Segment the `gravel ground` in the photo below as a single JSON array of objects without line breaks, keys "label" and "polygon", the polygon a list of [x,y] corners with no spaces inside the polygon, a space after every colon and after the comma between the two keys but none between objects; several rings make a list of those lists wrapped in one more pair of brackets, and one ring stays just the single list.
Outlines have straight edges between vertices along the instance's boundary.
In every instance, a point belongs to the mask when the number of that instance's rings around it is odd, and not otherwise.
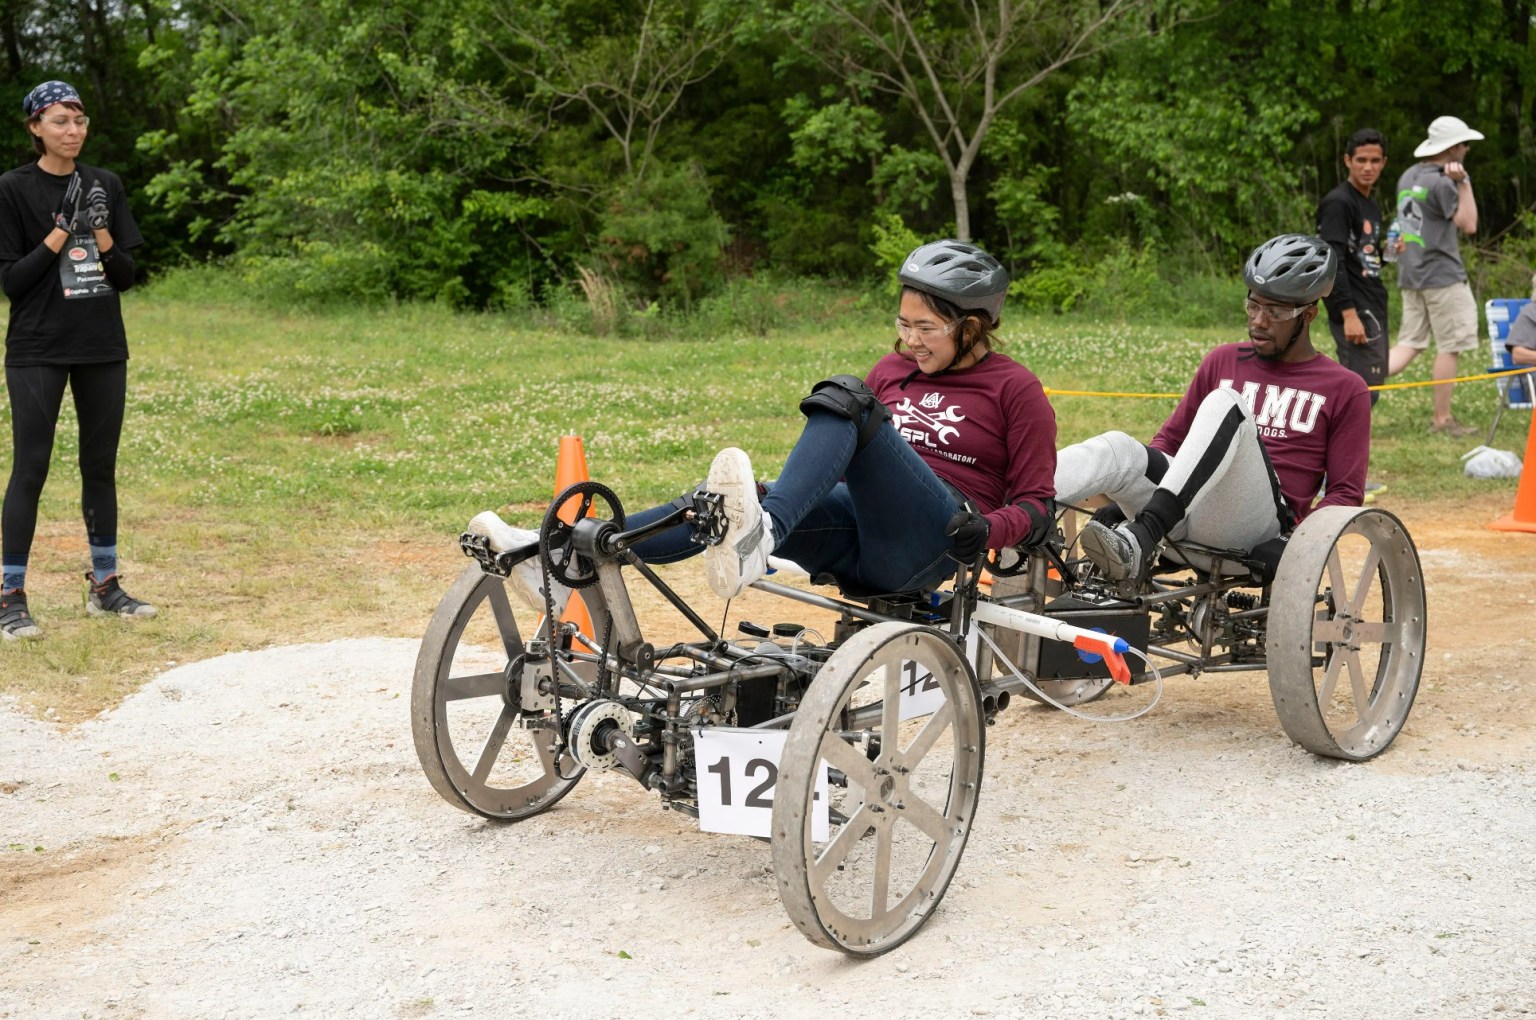
[{"label": "gravel ground", "polygon": [[[69,731],[0,706],[0,1018],[200,1018],[676,1015],[759,1018],[853,1012],[865,1016],[1136,1017],[1482,1017],[1536,1013],[1536,790],[1529,713],[1468,724],[1450,690],[1516,686],[1482,667],[1465,674],[1449,652],[1428,674],[1420,708],[1390,752],[1366,766],[1317,760],[1289,743],[1277,725],[1262,678],[1171,680],[1162,705],[1132,724],[1091,724],[1016,702],[989,731],[980,816],[956,882],[930,924],[906,946],[873,961],[855,962],[804,941],[780,908],[765,843],[704,833],[620,775],[591,775],[550,813],[516,825],[492,824],[450,808],[429,788],[414,757],[407,710],[415,640],[373,639],[267,649],[169,669],[116,709]],[[1528,658],[1523,649],[1506,664],[1515,678]]]}]

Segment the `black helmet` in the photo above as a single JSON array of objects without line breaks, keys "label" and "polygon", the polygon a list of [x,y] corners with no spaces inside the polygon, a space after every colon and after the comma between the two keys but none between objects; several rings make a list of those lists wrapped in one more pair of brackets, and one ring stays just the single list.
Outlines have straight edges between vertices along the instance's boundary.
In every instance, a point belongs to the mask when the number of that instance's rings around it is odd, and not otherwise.
[{"label": "black helmet", "polygon": [[1331,293],[1337,268],[1337,259],[1333,249],[1319,237],[1297,234],[1286,234],[1270,239],[1253,250],[1244,265],[1243,280],[1254,294],[1295,305],[1310,304]]},{"label": "black helmet", "polygon": [[921,245],[906,257],[898,275],[903,284],[952,303],[962,310],[984,312],[994,327],[998,324],[1009,282],[1008,273],[996,259],[978,247],[955,240],[944,240]]}]

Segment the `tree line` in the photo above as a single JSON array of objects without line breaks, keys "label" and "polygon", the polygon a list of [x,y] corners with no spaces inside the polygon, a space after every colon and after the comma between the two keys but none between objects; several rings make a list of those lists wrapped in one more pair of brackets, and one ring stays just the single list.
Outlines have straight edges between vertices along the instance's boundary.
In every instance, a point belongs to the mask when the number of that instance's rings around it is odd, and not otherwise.
[{"label": "tree line", "polygon": [[[0,57],[14,106],[36,81],[63,77],[80,88],[93,120],[85,158],[121,172],[147,239],[147,267],[222,261],[254,283],[316,298],[430,299],[473,308],[520,308],[579,285],[636,305],[685,308],[740,275],[870,279],[879,253],[942,235],[972,238],[1006,259],[1031,304],[1064,309],[1097,272],[1229,274],[1247,248],[1280,230],[1309,230],[1318,198],[1340,180],[1343,142],[1357,127],[1375,126],[1389,137],[1388,192],[1436,115],[1456,114],[1486,135],[1467,159],[1477,185],[1483,259],[1530,271],[1536,157],[1531,115],[1536,95],[1535,0],[454,0],[78,0],[65,4],[15,0],[0,7]],[[13,166],[32,157],[20,126],[11,135]]]}]

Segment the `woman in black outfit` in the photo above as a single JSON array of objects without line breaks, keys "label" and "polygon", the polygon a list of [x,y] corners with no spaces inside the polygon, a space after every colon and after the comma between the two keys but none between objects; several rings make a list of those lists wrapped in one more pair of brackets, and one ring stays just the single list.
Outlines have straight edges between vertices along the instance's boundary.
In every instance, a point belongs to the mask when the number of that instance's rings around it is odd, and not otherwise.
[{"label": "woman in black outfit", "polygon": [[118,581],[116,548],[117,514],[115,464],[125,405],[127,347],[118,294],[133,284],[134,266],[129,250],[143,243],[116,174],[77,161],[90,124],[76,89],[62,81],[47,81],[34,88],[23,100],[24,119],[39,159],[0,176],[0,284],[10,301],[5,360],[14,456],[0,516],[0,633],[6,640],[41,635],[25,603],[26,569],[66,382],[71,391],[78,418],[83,511],[91,556],[87,610],[93,615],[133,618],[153,616],[155,608],[126,594]]}]

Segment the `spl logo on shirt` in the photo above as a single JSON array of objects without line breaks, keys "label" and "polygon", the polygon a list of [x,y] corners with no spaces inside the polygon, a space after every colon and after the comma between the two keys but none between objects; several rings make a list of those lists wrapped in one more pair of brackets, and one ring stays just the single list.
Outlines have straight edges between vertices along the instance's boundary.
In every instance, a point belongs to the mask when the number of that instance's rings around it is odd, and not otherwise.
[{"label": "spl logo on shirt", "polygon": [[[919,443],[930,448],[934,447],[933,437],[928,430],[937,433],[938,441],[947,446],[959,430],[952,424],[964,421],[965,417],[959,413],[957,404],[939,410],[944,399],[940,392],[935,391],[924,395],[916,405],[910,398],[903,398],[893,411],[892,420],[902,437],[910,443]],[[922,430],[912,426],[923,426]]]}]

